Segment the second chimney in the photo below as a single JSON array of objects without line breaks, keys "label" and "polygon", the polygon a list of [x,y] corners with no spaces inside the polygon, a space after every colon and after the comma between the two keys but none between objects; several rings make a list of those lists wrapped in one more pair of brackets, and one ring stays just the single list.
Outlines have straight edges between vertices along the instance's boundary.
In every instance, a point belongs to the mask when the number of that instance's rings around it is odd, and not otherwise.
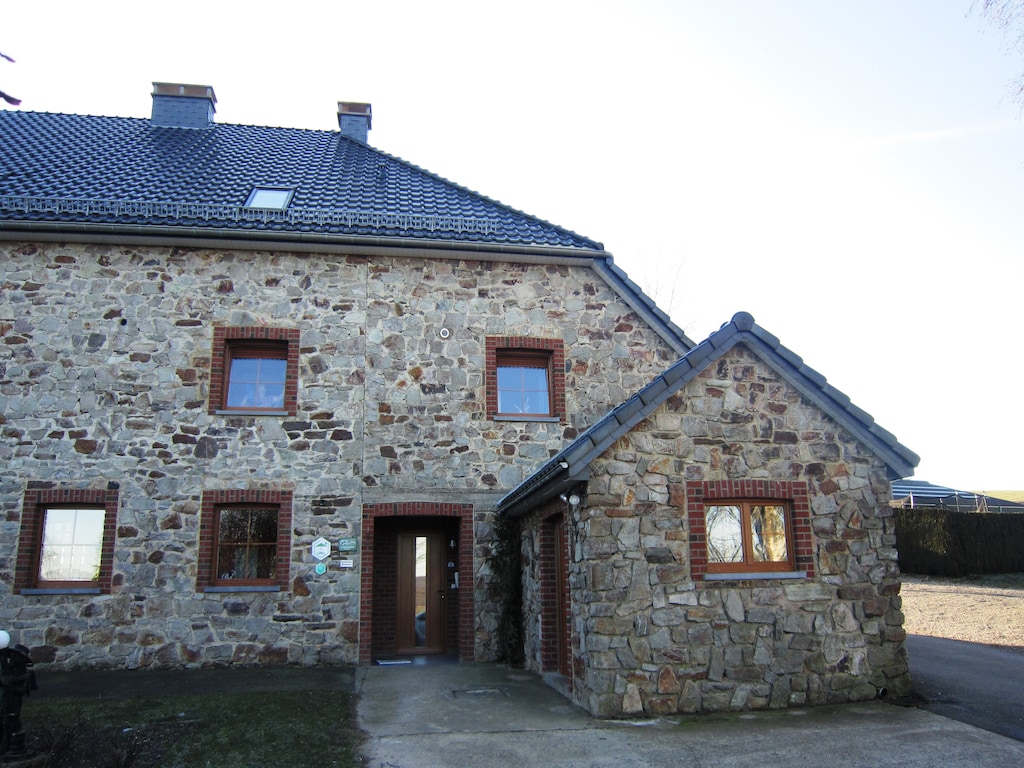
[{"label": "second chimney", "polygon": [[342,135],[366,144],[369,131],[371,127],[372,115],[371,105],[367,103],[347,102],[338,102],[338,118],[340,131]]},{"label": "second chimney", "polygon": [[207,128],[213,124],[214,119],[216,99],[213,88],[209,86],[153,82],[153,97],[151,121],[153,125],[166,127]]}]

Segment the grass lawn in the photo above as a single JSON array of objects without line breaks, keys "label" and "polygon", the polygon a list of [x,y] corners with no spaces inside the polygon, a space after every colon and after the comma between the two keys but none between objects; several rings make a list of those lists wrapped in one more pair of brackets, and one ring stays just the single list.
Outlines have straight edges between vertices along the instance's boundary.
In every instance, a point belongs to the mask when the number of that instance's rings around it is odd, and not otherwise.
[{"label": "grass lawn", "polygon": [[348,768],[362,765],[359,749],[363,737],[356,724],[354,693],[298,690],[273,692],[200,692],[190,695],[92,699],[31,697],[25,700],[22,716],[29,750],[39,756],[33,765],[72,768],[146,768],[159,765],[163,768],[206,768],[325,767]]}]

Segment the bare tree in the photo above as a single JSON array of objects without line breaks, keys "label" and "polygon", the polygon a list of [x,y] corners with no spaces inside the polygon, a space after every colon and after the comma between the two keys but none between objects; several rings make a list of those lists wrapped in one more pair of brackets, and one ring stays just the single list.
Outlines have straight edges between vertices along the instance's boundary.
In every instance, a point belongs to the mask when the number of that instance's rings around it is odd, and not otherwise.
[{"label": "bare tree", "polygon": [[[976,0],[972,7],[978,11],[982,17],[986,19],[1002,32],[1009,42],[1011,48],[1024,54],[1024,0]],[[1018,78],[1012,89],[1015,100],[1024,105],[1024,73]]]},{"label": "bare tree", "polygon": [[[14,97],[0,90],[0,97],[6,102],[14,106],[17,106],[21,104],[21,100]],[[9,62],[14,63],[15,60],[9,56],[0,52],[0,57]]]}]

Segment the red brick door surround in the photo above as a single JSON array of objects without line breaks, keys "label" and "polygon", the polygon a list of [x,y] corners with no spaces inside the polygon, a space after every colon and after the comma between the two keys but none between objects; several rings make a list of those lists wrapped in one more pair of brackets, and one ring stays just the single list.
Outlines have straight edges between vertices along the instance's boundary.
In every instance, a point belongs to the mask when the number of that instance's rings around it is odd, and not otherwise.
[{"label": "red brick door surround", "polygon": [[377,519],[398,517],[421,518],[458,518],[458,566],[460,585],[457,595],[458,603],[458,633],[457,644],[460,660],[474,661],[473,504],[463,504],[427,502],[364,503],[362,521],[359,665],[368,665],[372,663],[373,624],[375,523]]}]

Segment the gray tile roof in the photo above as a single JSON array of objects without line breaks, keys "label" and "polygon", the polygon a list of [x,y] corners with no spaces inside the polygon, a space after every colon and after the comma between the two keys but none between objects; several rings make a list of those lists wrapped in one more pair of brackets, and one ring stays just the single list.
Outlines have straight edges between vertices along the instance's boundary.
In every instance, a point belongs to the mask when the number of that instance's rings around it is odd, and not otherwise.
[{"label": "gray tile roof", "polygon": [[[516,210],[338,132],[215,123],[203,129],[157,126],[149,119],[6,111],[0,111],[0,229],[16,229],[20,224],[59,223],[92,226],[156,227],[204,232],[324,234],[552,248],[602,252],[602,244]],[[243,207],[255,186],[283,187],[295,191],[287,211],[261,211]]]},{"label": "gray tile roof", "polygon": [[751,314],[740,312],[719,330],[681,357],[676,363],[629,399],[609,412],[498,502],[495,509],[500,513],[515,516],[525,513],[589,477],[589,464],[652,413],[709,365],[737,344],[744,344],[807,398],[862,442],[885,462],[891,480],[909,476],[919,461],[919,457],[899,443],[893,435],[876,424],[871,416],[853,404],[847,396],[828,383],[824,376],[805,364],[800,357],[782,345],[779,339],[755,324]]}]

